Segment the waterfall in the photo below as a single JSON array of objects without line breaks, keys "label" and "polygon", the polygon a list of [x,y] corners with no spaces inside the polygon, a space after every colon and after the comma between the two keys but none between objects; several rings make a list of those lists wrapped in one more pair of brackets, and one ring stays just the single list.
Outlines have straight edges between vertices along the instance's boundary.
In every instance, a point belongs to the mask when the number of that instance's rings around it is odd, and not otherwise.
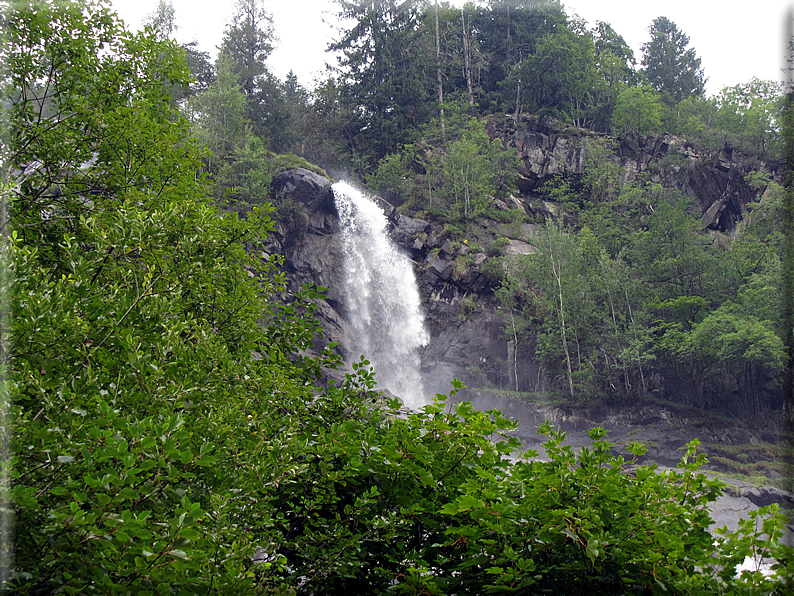
[{"label": "waterfall", "polygon": [[379,386],[400,397],[407,406],[416,409],[426,404],[420,372],[419,349],[428,343],[429,335],[425,328],[416,279],[409,259],[401,253],[387,235],[387,219],[382,210],[374,201],[346,182],[338,182],[332,186],[340,221],[345,267],[345,284],[348,318],[353,337],[348,338],[349,347],[356,356],[363,354],[372,366]]}]

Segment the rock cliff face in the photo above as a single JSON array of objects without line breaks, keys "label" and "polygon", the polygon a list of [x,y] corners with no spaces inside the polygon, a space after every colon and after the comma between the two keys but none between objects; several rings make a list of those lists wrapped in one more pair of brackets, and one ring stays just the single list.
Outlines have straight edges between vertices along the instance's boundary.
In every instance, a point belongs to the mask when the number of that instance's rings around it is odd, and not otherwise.
[{"label": "rock cliff face", "polygon": [[521,157],[521,176],[518,183],[522,196],[528,197],[544,183],[556,175],[578,176],[584,173],[587,162],[588,145],[595,142],[612,148],[612,162],[621,167],[625,179],[632,181],[643,175],[668,188],[675,188],[692,197],[700,208],[704,228],[726,232],[732,229],[741,218],[743,208],[755,198],[754,192],[743,179],[752,170],[761,171],[776,177],[778,173],[776,166],[757,161],[733,149],[724,148],[714,156],[707,156],[700,153],[683,139],[669,134],[618,139],[575,129],[559,132],[544,125],[542,118],[525,114],[518,124],[511,118],[489,123],[489,135],[503,139],[506,145],[515,147]]},{"label": "rock cliff face", "polygon": [[[455,376],[469,386],[480,386],[486,381],[510,390],[518,383],[522,389],[544,390],[545,381],[533,359],[534,345],[519,345],[519,371],[512,366],[516,347],[505,332],[505,323],[494,294],[499,278],[492,255],[528,254],[532,246],[519,239],[531,237],[535,225],[481,220],[471,226],[468,239],[453,239],[443,225],[405,216],[386,201],[378,199],[391,225],[392,238],[414,262],[431,338],[422,355],[424,380],[431,393],[449,391],[449,381]],[[735,226],[747,204],[755,199],[754,191],[743,181],[750,169],[763,170],[775,177],[776,172],[767,165],[753,162],[737,152],[726,149],[708,160],[679,138],[669,135],[624,140],[577,136],[570,138],[544,127],[537,118],[525,115],[517,127],[512,119],[491,123],[489,133],[517,149],[521,158],[520,195],[494,204],[500,209],[521,209],[539,216],[555,210],[555,206],[540,200],[534,190],[555,175],[579,176],[584,173],[591,142],[610,143],[613,163],[619,165],[625,179],[633,180],[642,174],[667,187],[676,188],[692,197],[700,209],[703,228],[728,232]],[[270,250],[286,255],[285,266],[293,291],[306,282],[327,287],[327,299],[319,307],[319,316],[326,333],[325,340],[339,342],[341,352],[346,355],[346,318],[339,225],[330,180],[304,169],[287,171],[274,181],[274,192],[290,197],[304,212],[298,223],[279,223]]]}]

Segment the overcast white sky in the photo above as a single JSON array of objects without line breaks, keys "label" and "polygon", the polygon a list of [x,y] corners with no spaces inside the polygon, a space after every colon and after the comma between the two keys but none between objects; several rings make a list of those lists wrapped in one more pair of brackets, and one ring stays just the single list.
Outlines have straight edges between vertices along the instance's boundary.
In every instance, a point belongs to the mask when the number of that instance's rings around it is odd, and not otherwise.
[{"label": "overcast white sky", "polygon": [[[794,0],[755,0],[743,3],[718,2],[714,0],[668,0],[653,2],[638,0],[569,0],[563,2],[569,14],[576,13],[593,26],[598,19],[610,23],[634,50],[638,61],[641,56],[640,45],[649,39],[648,26],[657,16],[666,16],[690,37],[690,46],[695,48],[708,78],[707,94],[715,94],[724,86],[748,82],[752,77],[779,80],[784,48],[784,26],[788,11],[794,7]],[[265,6],[273,16],[276,35],[280,41],[268,61],[270,70],[282,79],[291,69],[297,74],[301,83],[310,87],[315,76],[323,71],[325,62],[333,60],[323,50],[338,36],[333,26],[325,21],[332,20],[338,6],[331,0],[265,0]],[[201,50],[210,52],[214,57],[226,23],[232,14],[234,3],[215,0],[172,0],[176,11],[177,39],[181,42],[197,40]],[[112,0],[113,7],[132,29],[139,28],[144,17],[156,8],[157,0]]]}]

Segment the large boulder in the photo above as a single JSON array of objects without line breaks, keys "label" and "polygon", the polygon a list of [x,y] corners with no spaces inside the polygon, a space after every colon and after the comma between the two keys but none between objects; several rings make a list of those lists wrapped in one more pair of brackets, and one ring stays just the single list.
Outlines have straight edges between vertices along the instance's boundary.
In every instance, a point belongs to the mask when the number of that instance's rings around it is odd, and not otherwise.
[{"label": "large boulder", "polygon": [[334,214],[335,208],[331,188],[332,182],[327,178],[304,168],[284,171],[273,180],[273,187],[277,194],[288,196],[298,203],[304,205],[310,214],[322,210]]}]

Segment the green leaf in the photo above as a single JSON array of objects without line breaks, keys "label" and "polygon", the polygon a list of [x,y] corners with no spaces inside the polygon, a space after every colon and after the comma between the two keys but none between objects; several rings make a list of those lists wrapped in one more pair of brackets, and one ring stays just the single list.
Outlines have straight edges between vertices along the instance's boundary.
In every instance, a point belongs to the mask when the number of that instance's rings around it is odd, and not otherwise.
[{"label": "green leaf", "polygon": [[173,549],[168,552],[168,554],[173,557],[184,560],[188,560],[188,558],[186,554],[183,550],[177,549]]}]

